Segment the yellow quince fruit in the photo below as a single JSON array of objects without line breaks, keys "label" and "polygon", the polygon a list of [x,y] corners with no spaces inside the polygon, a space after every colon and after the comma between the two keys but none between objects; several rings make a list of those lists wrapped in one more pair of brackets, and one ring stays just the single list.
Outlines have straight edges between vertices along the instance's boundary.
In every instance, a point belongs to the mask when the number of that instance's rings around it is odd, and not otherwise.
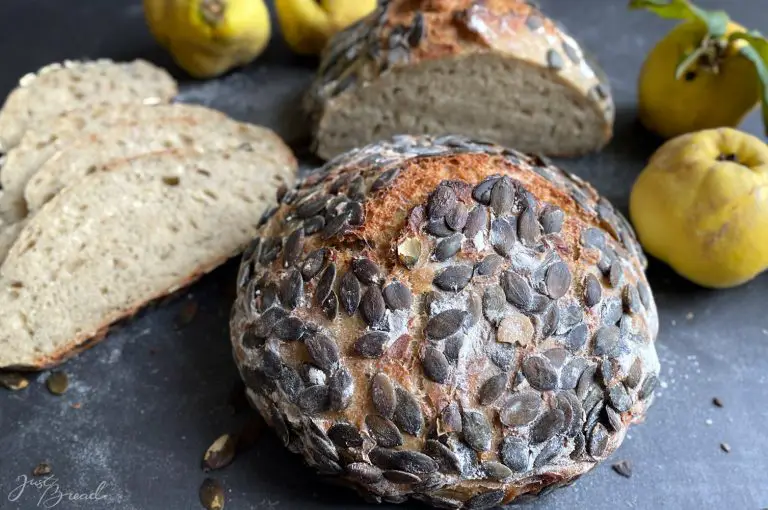
[{"label": "yellow quince fruit", "polygon": [[648,129],[666,138],[705,129],[727,126],[737,127],[746,115],[765,97],[766,89],[761,80],[766,78],[765,55],[761,54],[762,37],[749,33],[745,27],[730,20],[724,11],[705,11],[686,0],[632,0],[629,8],[645,8],[663,17],[684,20],[656,44],[643,63],[638,82],[639,121]]},{"label": "yellow quince fruit", "polygon": [[647,252],[670,265],[680,275],[702,286],[714,288],[732,287],[750,280],[768,267],[768,146],[755,136],[730,128],[720,128],[682,135],[667,142],[653,155],[633,186],[630,197],[630,216],[642,245]]},{"label": "yellow quince fruit", "polygon": [[377,4],[376,0],[306,0],[275,0],[275,7],[278,19],[285,41],[294,52],[304,55],[315,55],[320,54],[327,43],[334,34],[346,28],[374,11]]},{"label": "yellow quince fruit", "polygon": [[261,54],[269,42],[271,31],[271,24],[268,10],[263,0],[144,0],[144,10],[147,23],[155,39],[169,51],[178,65],[196,78],[209,78],[218,76],[232,69],[249,63]]}]

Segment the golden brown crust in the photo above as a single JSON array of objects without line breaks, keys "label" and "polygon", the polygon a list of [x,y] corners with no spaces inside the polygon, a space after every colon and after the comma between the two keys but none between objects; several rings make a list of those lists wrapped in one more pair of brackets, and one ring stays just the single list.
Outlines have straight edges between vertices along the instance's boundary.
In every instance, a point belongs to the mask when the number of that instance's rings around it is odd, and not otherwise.
[{"label": "golden brown crust", "polygon": [[[653,346],[657,325],[656,310],[643,273],[645,263],[633,233],[621,216],[588,185],[538,159],[459,137],[398,137],[336,158],[280,198],[282,204],[243,258],[231,324],[233,352],[255,406],[291,448],[322,472],[336,475],[373,500],[398,502],[410,497],[451,508],[494,505],[569,483],[619,447],[630,423],[641,419],[650,403],[659,363]],[[327,250],[322,264],[308,266],[316,250]],[[382,422],[394,428],[393,437],[381,437]],[[318,231],[312,226],[323,216],[325,227]]]}]

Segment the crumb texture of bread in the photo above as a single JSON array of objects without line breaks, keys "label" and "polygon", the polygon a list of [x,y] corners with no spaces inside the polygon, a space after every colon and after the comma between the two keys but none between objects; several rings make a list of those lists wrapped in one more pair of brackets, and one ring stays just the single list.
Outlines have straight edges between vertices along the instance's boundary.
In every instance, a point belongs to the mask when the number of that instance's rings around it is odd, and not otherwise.
[{"label": "crumb texture of bread", "polygon": [[135,102],[110,104],[103,103],[84,107],[59,114],[28,129],[17,146],[9,151],[0,174],[0,179],[4,192],[0,200],[0,213],[5,221],[12,222],[25,217],[28,211],[24,198],[25,187],[29,180],[46,161],[64,150],[76,140],[92,138],[96,140],[109,131],[120,128],[128,134],[146,126],[168,123],[184,122],[190,124],[210,123],[215,124],[226,121],[226,116],[222,113],[203,106],[184,104],[163,104],[155,106]]},{"label": "crumb texture of bread", "polygon": [[527,152],[568,157],[598,150],[611,138],[614,108],[606,76],[565,29],[526,3],[515,0],[492,0],[480,3],[469,0],[424,1],[393,0],[384,3],[375,13],[337,35],[323,54],[320,69],[305,102],[314,119],[315,151],[325,159],[364,144],[401,133],[443,135],[458,133],[514,147]]},{"label": "crumb texture of bread", "polygon": [[105,59],[90,61],[69,61],[49,65],[20,79],[19,86],[10,93],[0,111],[0,150],[6,152],[17,145],[26,130],[39,122],[65,111],[93,104],[108,103],[137,102],[147,104],[157,104],[169,102],[177,93],[177,84],[166,71],[142,60],[120,63]]},{"label": "crumb texture of bread", "polygon": [[118,163],[109,169],[83,177],[78,184],[59,193],[27,221],[0,269],[0,368],[14,367],[37,369],[55,365],[89,342],[99,340],[110,324],[132,314],[146,303],[181,288],[239,252],[254,235],[261,216],[273,201],[278,187],[292,184],[296,168],[295,159],[285,145],[269,154],[246,147],[221,152],[171,151],[146,155]]},{"label": "crumb texture of bread", "polygon": [[31,214],[35,212],[65,187],[75,185],[84,177],[107,167],[112,161],[133,158],[146,153],[177,149],[184,150],[193,150],[203,153],[215,151],[229,151],[248,147],[262,155],[284,152],[284,144],[272,131],[264,127],[237,122],[210,109],[211,115],[159,119],[153,123],[132,121],[107,128],[99,133],[77,139],[54,155],[39,168],[29,180],[24,190],[24,199],[26,207]]},{"label": "crumb texture of bread", "polygon": [[441,508],[487,508],[540,495],[571,483],[617,450],[632,423],[643,420],[658,382],[659,362],[655,347],[659,316],[644,273],[647,261],[628,221],[584,181],[551,165],[546,159],[459,136],[399,136],[339,155],[280,195],[280,206],[242,256],[230,326],[234,355],[252,402],[289,450],[301,454],[309,465],[376,502],[401,502],[413,498]]}]

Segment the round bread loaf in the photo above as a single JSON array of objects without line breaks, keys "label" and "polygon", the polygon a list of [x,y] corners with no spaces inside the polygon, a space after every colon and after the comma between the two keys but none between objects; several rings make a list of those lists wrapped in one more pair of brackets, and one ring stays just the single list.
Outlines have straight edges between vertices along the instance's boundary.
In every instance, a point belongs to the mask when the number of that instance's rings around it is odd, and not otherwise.
[{"label": "round bread loaf", "polygon": [[645,259],[628,222],[588,184],[536,157],[455,136],[435,138],[402,136],[343,154],[302,180],[295,189],[278,192],[279,207],[266,216],[258,238],[245,252],[238,278],[238,295],[230,322],[234,353],[250,399],[285,444],[320,472],[354,487],[371,501],[401,502],[410,497],[439,507],[479,509],[531,498],[575,480],[619,447],[631,423],[641,420],[652,400],[660,367],[654,345],[658,324],[655,304],[644,275]]}]

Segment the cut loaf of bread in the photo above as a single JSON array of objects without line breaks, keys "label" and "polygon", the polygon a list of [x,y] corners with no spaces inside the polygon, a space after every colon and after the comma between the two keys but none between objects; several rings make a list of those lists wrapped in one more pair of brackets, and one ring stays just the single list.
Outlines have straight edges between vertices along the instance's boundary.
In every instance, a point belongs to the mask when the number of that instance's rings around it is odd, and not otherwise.
[{"label": "cut loaf of bread", "polygon": [[28,211],[33,214],[65,187],[75,185],[85,176],[104,169],[112,162],[119,159],[129,159],[146,153],[175,149],[193,149],[200,152],[227,151],[248,146],[261,154],[279,153],[284,151],[284,143],[270,130],[260,126],[241,123],[226,117],[184,117],[171,121],[158,120],[152,123],[134,123],[116,125],[100,133],[78,139],[54,155],[39,168],[26,185],[24,197]]},{"label": "cut loaf of bread", "polygon": [[17,144],[27,129],[46,119],[65,111],[93,104],[134,102],[148,104],[168,103],[177,93],[177,84],[166,71],[142,60],[120,63],[105,59],[91,61],[68,61],[49,65],[22,78],[18,87],[9,94],[0,112],[0,151],[5,152]]},{"label": "cut loaf of bread", "polygon": [[525,2],[514,0],[415,2],[408,0],[393,0],[383,3],[373,14],[334,37],[324,52],[317,77],[307,96],[307,107],[314,117],[315,152],[325,159],[369,142],[399,134],[462,134],[496,142],[528,152],[570,157],[600,149],[611,138],[614,109],[607,80],[578,44],[562,27]]},{"label": "cut loaf of bread", "polygon": [[65,189],[29,219],[0,269],[0,368],[41,368],[55,365],[84,346],[103,337],[109,325],[135,312],[148,302],[179,289],[238,253],[254,236],[262,213],[274,204],[277,187],[293,183],[296,162],[287,148],[269,155],[243,148],[227,152],[171,151],[141,156],[84,178],[78,185]]},{"label": "cut loaf of bread", "polygon": [[223,113],[203,106],[182,104],[172,104],[153,106],[145,106],[140,103],[122,103],[94,105],[66,112],[28,129],[17,146],[8,153],[0,174],[0,179],[4,192],[0,200],[0,214],[7,221],[12,222],[24,217],[27,212],[23,197],[26,183],[48,159],[77,139],[100,134],[118,125],[140,126],[180,120],[199,123],[214,123],[222,122],[227,118]]}]

